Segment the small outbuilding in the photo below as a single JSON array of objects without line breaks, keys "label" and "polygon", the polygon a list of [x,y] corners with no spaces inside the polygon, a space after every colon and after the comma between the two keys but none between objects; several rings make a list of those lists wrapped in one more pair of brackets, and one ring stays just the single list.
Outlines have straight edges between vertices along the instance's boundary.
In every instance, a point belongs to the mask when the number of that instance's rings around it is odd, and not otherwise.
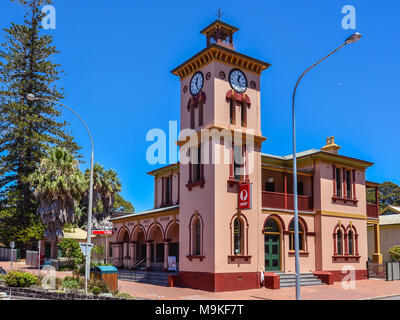
[{"label": "small outbuilding", "polygon": [[96,266],[92,272],[93,277],[96,279],[100,279],[104,281],[108,286],[110,290],[114,291],[118,289],[118,269],[113,266]]}]

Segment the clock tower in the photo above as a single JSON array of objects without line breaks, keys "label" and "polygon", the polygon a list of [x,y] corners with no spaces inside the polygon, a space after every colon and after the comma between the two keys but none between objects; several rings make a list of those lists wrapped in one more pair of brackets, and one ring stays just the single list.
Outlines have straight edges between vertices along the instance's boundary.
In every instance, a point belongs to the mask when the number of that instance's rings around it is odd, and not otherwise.
[{"label": "clock tower", "polygon": [[[264,268],[264,252],[261,197],[261,144],[265,139],[261,133],[260,76],[270,65],[264,62],[235,51],[233,36],[239,29],[220,20],[216,20],[201,31],[206,38],[206,47],[170,72],[180,77],[181,83],[181,128],[184,132],[178,143],[180,147],[180,177],[179,240],[180,244],[178,285],[212,291],[221,291],[256,288],[260,286],[260,276]],[[248,204],[246,209],[239,208],[239,191],[244,186],[250,191],[240,195]]]}]

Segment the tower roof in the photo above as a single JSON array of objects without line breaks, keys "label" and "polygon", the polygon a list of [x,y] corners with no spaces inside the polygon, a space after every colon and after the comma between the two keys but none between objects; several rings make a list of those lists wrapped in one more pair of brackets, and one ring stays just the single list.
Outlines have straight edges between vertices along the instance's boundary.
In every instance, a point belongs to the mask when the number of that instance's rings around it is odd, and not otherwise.
[{"label": "tower roof", "polygon": [[206,36],[207,42],[207,47],[215,43],[229,48],[234,50],[233,41],[233,34],[239,30],[239,29],[222,21],[218,19],[203,29],[200,33]]},{"label": "tower roof", "polygon": [[206,35],[212,31],[218,28],[231,32],[232,34],[239,30],[239,29],[231,25],[224,22],[219,19],[217,19],[202,30],[201,29],[200,33]]}]

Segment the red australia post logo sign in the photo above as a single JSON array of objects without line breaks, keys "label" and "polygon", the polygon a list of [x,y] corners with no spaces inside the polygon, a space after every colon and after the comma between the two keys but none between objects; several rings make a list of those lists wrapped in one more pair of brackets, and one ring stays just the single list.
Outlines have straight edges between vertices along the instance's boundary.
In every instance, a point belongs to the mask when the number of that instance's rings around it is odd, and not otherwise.
[{"label": "red australia post logo sign", "polygon": [[238,204],[239,211],[240,210],[252,209],[251,208],[252,196],[252,192],[251,184],[249,183],[244,183],[239,185]]}]

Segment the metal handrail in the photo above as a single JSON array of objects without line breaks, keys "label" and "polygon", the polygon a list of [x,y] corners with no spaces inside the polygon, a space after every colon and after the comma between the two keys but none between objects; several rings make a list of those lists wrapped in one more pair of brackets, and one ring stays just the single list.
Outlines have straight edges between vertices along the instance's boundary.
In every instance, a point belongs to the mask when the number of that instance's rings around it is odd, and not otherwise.
[{"label": "metal handrail", "polygon": [[137,267],[147,259],[143,259],[135,263],[134,264],[132,267],[133,269]]}]

